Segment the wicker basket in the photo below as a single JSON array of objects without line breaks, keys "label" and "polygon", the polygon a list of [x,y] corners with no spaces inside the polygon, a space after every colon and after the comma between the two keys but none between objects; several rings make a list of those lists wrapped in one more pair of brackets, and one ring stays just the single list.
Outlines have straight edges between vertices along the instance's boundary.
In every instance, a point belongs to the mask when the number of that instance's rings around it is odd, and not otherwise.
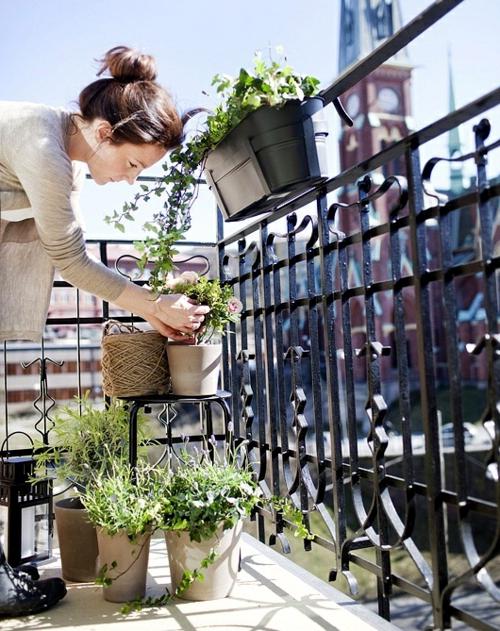
[{"label": "wicker basket", "polygon": [[111,319],[104,326],[102,338],[102,368],[103,390],[105,395],[115,397],[144,396],[148,395],[165,394],[170,391],[170,376],[168,366],[166,349],[167,339],[156,331],[143,331],[132,325],[128,325]]}]

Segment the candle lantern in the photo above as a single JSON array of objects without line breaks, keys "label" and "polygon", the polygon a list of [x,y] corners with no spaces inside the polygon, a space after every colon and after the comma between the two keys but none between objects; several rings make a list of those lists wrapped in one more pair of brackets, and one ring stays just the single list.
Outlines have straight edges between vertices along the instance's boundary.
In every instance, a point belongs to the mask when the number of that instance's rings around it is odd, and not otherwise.
[{"label": "candle lantern", "polygon": [[[23,563],[41,561],[50,557],[52,550],[52,480],[43,479],[32,484],[29,480],[34,477],[35,462],[32,456],[0,456],[0,534],[8,562],[14,567]],[[0,452],[4,455],[3,446]]]}]

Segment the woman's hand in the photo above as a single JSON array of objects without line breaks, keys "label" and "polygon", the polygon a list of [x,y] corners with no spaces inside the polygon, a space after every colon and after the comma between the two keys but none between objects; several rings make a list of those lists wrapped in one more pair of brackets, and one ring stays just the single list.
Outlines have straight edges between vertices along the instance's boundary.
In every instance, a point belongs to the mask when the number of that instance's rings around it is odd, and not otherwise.
[{"label": "woman's hand", "polygon": [[153,316],[149,316],[145,318],[151,325],[155,329],[160,333],[166,337],[170,339],[188,344],[194,344],[194,336],[180,332],[165,324],[160,320]]},{"label": "woman's hand", "polygon": [[129,282],[120,296],[113,302],[122,309],[139,315],[149,322],[155,329],[165,336],[178,341],[192,342],[194,333],[201,327],[205,316],[210,310],[208,306],[198,304],[183,294],[169,294],[161,295],[155,300],[149,290]]},{"label": "woman's hand", "polygon": [[197,331],[202,325],[206,315],[211,309],[207,306],[198,304],[193,300],[182,294],[165,294],[158,297],[154,302],[156,308],[153,317],[177,332],[191,334]]}]

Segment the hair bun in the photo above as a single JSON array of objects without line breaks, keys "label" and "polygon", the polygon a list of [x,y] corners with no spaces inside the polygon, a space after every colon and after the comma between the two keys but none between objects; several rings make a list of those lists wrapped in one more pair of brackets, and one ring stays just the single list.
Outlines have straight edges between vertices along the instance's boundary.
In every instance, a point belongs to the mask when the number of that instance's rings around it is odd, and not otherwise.
[{"label": "hair bun", "polygon": [[99,76],[107,71],[115,79],[122,82],[145,81],[154,81],[156,78],[156,66],[154,58],[150,55],[144,54],[134,49],[124,46],[117,46],[106,52],[103,59],[99,60],[102,65],[97,75]]}]

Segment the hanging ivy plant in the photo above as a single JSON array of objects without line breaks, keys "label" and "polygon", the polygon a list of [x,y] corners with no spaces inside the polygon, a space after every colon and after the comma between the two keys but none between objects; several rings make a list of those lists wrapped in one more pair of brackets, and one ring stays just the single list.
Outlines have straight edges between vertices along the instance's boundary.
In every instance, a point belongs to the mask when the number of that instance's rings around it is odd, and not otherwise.
[{"label": "hanging ivy plant", "polygon": [[171,152],[162,167],[165,173],[151,186],[142,185],[132,202],[125,203],[121,211],[115,211],[104,219],[120,231],[125,232],[124,220],[133,220],[141,202],[148,202],[153,198],[161,199],[161,207],[152,215],[152,220],[143,225],[147,237],[134,244],[142,256],[139,265],[143,271],[148,263],[152,263],[149,283],[154,292],[160,292],[170,272],[174,269],[173,258],[176,253],[175,244],[183,239],[191,224],[190,209],[196,197],[207,154],[251,112],[265,105],[278,107],[293,99],[301,100],[316,95],[319,89],[319,80],[314,77],[297,74],[287,62],[278,48],[279,60],[266,61],[260,52],[255,55],[253,73],[241,68],[237,77],[226,75],[215,75],[212,82],[221,100],[213,112],[208,115],[204,124],[204,130],[196,133],[182,145]]}]

